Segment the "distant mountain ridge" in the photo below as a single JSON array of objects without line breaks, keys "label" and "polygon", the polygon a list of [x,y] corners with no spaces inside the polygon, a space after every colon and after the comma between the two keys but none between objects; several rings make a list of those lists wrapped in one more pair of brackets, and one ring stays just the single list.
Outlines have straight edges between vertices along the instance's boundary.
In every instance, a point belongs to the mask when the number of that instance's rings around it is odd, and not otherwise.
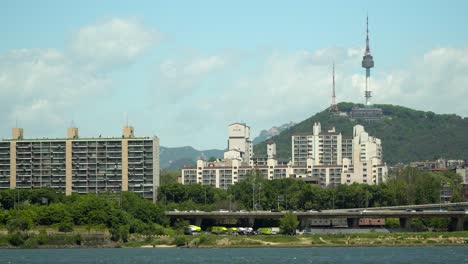
[{"label": "distant mountain ridge", "polygon": [[205,150],[199,151],[190,146],[170,148],[161,146],[160,149],[160,165],[161,169],[175,170],[179,170],[185,166],[191,166],[195,165],[197,159],[201,158],[207,160],[212,157],[219,158],[223,157],[224,150],[213,149],[209,150]]},{"label": "distant mountain ridge", "polygon": [[285,130],[290,128],[297,124],[295,123],[291,121],[292,122],[287,123],[277,127],[278,126],[273,126],[273,127],[267,130],[262,130],[258,136],[252,141],[254,143],[252,144],[257,144],[267,140],[273,137],[274,136],[278,135]]},{"label": "distant mountain ridge", "polygon": [[[439,158],[468,160],[468,118],[463,118],[454,114],[436,114],[430,111],[426,112],[395,105],[375,105],[382,109],[384,114],[384,120],[369,123],[361,120],[352,120],[345,116],[334,115],[326,109],[318,113],[271,138],[276,144],[278,158],[288,160],[291,156],[291,135],[296,132],[311,132],[314,122],[320,122],[323,131],[333,127],[344,135],[351,136],[354,125],[362,124],[370,135],[377,137],[382,140],[384,161],[390,164],[401,162],[405,163],[420,160],[431,160]],[[254,146],[254,154],[266,154],[266,144],[264,140]],[[350,112],[355,103],[340,103],[338,106],[341,112]]]}]

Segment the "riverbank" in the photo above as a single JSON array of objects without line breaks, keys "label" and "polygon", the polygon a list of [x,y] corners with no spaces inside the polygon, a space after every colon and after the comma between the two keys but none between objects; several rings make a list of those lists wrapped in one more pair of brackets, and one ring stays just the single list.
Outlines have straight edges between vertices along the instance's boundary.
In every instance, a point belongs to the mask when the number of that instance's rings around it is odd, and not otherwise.
[{"label": "riverbank", "polygon": [[[439,245],[443,246],[452,245],[464,245],[464,238],[468,236],[468,231],[462,232],[449,232],[395,233],[370,233],[348,234],[328,234],[287,236],[283,235],[265,236],[225,236],[207,235],[185,236],[184,246],[193,248],[200,247],[323,247],[338,246],[342,247],[355,246],[432,246]],[[166,240],[154,239],[152,245],[159,245]]]},{"label": "riverbank", "polygon": [[61,233],[47,234],[43,233],[11,234],[0,234],[0,248],[113,248],[117,247],[136,248],[142,247],[149,248],[185,247],[192,248],[225,248],[256,247],[355,247],[368,246],[372,247],[385,246],[448,246],[465,245],[464,238],[468,237],[468,231],[460,232],[414,232],[380,233],[375,232],[348,234],[319,234],[290,236],[284,235],[262,235],[252,236],[203,234],[192,236],[179,235],[173,236],[153,236],[131,235],[126,242],[112,242],[110,235],[105,233],[98,234],[82,233]]}]

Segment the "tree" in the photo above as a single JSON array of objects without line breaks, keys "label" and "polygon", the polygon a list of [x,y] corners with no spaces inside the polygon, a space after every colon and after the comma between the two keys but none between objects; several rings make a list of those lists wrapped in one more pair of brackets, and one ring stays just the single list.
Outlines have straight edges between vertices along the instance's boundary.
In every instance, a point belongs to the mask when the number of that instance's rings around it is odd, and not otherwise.
[{"label": "tree", "polygon": [[32,222],[31,219],[21,215],[17,214],[16,217],[11,220],[7,223],[7,229],[9,233],[15,232],[18,231],[25,231],[29,230],[32,226]]},{"label": "tree", "polygon": [[296,215],[291,212],[286,212],[288,213],[285,213],[284,217],[280,219],[280,229],[283,234],[291,235],[295,235],[297,226],[299,225],[299,221]]},{"label": "tree", "polygon": [[169,184],[172,183],[177,183],[181,173],[180,171],[166,170],[162,170],[160,176],[160,184],[163,185]]}]

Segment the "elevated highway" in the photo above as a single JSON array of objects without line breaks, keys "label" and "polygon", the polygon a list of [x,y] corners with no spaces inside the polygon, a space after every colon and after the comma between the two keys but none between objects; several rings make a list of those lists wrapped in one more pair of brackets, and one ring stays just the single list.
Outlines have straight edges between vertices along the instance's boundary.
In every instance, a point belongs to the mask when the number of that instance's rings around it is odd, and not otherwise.
[{"label": "elevated highway", "polygon": [[[463,230],[464,221],[468,214],[467,211],[426,210],[420,211],[414,211],[414,209],[416,207],[403,206],[397,207],[355,209],[349,209],[327,210],[319,212],[315,211],[305,212],[292,212],[297,216],[300,221],[302,228],[308,227],[311,219],[329,219],[338,218],[347,219],[348,227],[357,227],[360,218],[398,218],[400,221],[400,226],[404,228],[411,228],[411,218],[423,218],[446,217],[451,219],[450,230],[457,231]],[[278,219],[283,217],[287,211],[280,212],[260,211],[231,212],[217,211],[208,212],[192,211],[183,211],[179,212],[171,211],[165,213],[171,220],[182,219],[192,221],[195,225],[200,225],[204,219],[212,219],[217,220],[224,219],[247,220],[250,226],[254,225],[256,219]],[[457,208],[468,205],[468,203],[459,203]],[[418,207],[415,209],[428,208],[433,208],[432,205],[425,205],[428,207]],[[408,208],[413,211],[407,211]]]},{"label": "elevated highway", "polygon": [[[468,202],[460,202],[456,203],[442,203],[430,204],[412,205],[392,206],[382,207],[360,208],[356,208],[354,209],[369,210],[395,210],[416,209],[431,210],[435,210],[446,209],[444,210],[453,209],[464,209],[468,210]],[[342,210],[348,210],[346,209],[339,209]]]}]

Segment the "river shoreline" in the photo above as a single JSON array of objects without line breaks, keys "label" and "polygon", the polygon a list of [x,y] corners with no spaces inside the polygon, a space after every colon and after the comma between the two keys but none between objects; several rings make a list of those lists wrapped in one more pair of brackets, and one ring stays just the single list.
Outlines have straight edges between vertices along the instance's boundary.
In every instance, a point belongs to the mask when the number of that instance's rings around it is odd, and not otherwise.
[{"label": "river shoreline", "polygon": [[423,246],[468,246],[465,241],[468,236],[468,231],[461,232],[412,232],[390,233],[367,233],[345,234],[321,234],[289,236],[285,235],[272,235],[244,236],[203,234],[192,236],[179,235],[173,236],[130,236],[128,242],[117,242],[110,240],[110,237],[87,237],[83,234],[77,233],[62,235],[50,235],[45,237],[33,236],[28,238],[21,244],[14,244],[11,235],[0,236],[1,243],[0,249],[38,248],[43,249],[106,248],[269,248],[334,247],[400,247]]},{"label": "river shoreline", "polygon": [[360,245],[338,245],[340,244],[332,245],[263,245],[246,245],[224,246],[206,246],[190,247],[184,246],[178,247],[174,245],[155,245],[157,246],[148,245],[136,247],[108,246],[41,246],[32,248],[16,247],[0,247],[0,250],[11,250],[34,249],[119,249],[117,248],[126,249],[133,249],[137,248],[146,249],[206,249],[213,248],[226,249],[231,248],[235,249],[244,248],[347,248],[380,247],[449,247],[468,247],[468,244],[461,244],[458,243],[454,244],[391,244],[369,245],[364,244]]}]

